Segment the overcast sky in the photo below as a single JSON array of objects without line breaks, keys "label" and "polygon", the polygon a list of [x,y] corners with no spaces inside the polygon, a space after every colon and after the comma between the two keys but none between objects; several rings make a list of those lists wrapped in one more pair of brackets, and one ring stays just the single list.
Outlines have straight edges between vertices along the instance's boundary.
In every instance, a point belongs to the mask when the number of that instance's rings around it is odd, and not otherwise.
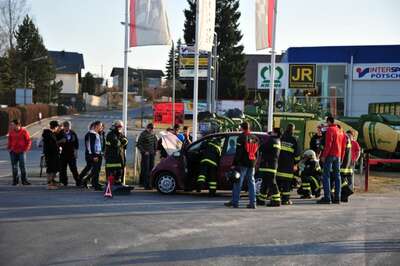
[{"label": "overcast sky", "polygon": [[[337,0],[333,1],[323,0],[279,0],[278,8],[277,45],[278,50],[285,50],[290,46],[364,45],[381,44],[400,44],[400,0]],[[124,0],[28,0],[31,15],[38,26],[48,50],[63,50],[83,53],[87,71],[100,75],[102,64],[104,71],[104,77],[109,77],[113,66],[123,66],[124,29],[120,22],[124,17]],[[133,48],[129,56],[129,66],[134,67],[165,69],[169,47],[161,46]],[[255,0],[240,0],[240,10],[242,14],[240,22],[240,28],[244,34],[243,42],[246,53],[255,53]],[[186,0],[165,0],[172,35],[175,40],[183,36],[184,17],[183,12],[187,5]]]}]

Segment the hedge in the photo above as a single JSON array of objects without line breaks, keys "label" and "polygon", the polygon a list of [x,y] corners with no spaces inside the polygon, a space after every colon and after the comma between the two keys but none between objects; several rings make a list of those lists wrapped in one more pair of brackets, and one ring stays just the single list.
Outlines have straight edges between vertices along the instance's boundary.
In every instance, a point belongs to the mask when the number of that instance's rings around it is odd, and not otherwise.
[{"label": "hedge", "polygon": [[10,122],[15,119],[20,119],[23,126],[31,124],[38,121],[39,112],[43,113],[42,114],[42,118],[46,118],[58,115],[68,115],[77,113],[76,109],[63,106],[55,106],[43,104],[32,104],[23,106],[11,107],[0,109],[0,136],[4,136],[8,133],[9,127]]}]

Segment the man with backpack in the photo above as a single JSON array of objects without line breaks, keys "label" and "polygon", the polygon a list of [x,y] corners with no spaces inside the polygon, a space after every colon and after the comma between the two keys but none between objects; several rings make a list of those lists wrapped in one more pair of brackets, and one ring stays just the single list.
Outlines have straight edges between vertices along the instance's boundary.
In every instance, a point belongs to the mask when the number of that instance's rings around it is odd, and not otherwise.
[{"label": "man with backpack", "polygon": [[224,204],[224,205],[228,207],[239,208],[239,203],[240,195],[244,178],[247,178],[248,182],[249,203],[246,208],[252,209],[256,209],[256,195],[255,180],[254,176],[255,172],[255,166],[257,161],[258,153],[260,142],[258,138],[250,132],[250,127],[248,122],[243,122],[240,127],[241,127],[242,134],[240,134],[237,140],[236,147],[236,152],[232,168],[240,173],[240,177],[238,181],[233,184],[232,195],[232,200]]}]

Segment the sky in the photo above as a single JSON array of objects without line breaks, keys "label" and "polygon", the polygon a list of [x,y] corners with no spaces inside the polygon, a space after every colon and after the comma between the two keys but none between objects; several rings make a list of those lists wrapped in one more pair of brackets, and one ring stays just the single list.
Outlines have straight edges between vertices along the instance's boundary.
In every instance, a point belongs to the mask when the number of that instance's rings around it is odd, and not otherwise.
[{"label": "sky", "polygon": [[[337,0],[333,1],[325,0],[278,0],[277,34],[276,41],[277,51],[283,51],[290,47],[299,46],[363,45],[400,44],[400,0]],[[28,0],[29,12],[38,27],[48,50],[62,50],[83,53],[85,62],[85,72],[89,71],[100,76],[108,78],[113,67],[123,67],[124,27],[119,23],[124,20],[124,12],[125,0]],[[164,46],[131,48],[129,56],[129,67],[138,68],[165,69],[170,47]],[[240,0],[240,11],[242,15],[240,21],[240,29],[244,35],[242,41],[247,54],[262,53],[267,54],[267,49],[258,53],[255,49],[255,0]],[[183,38],[184,10],[187,6],[186,0],[164,0],[168,17],[171,34],[174,39]]]}]

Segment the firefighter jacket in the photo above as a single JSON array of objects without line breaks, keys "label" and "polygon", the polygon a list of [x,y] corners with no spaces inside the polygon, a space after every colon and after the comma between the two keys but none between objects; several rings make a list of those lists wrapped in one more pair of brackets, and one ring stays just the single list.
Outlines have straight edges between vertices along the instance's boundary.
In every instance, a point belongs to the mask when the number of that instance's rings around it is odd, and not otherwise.
[{"label": "firefighter jacket", "polygon": [[261,159],[259,171],[262,172],[267,172],[271,173],[276,174],[278,166],[278,162],[279,156],[281,149],[281,142],[279,137],[275,136],[270,136],[266,142],[260,147]]},{"label": "firefighter jacket", "polygon": [[342,159],[341,167],[340,172],[342,176],[351,176],[353,172],[352,165],[351,167],[352,157],[352,143],[350,138],[346,136],[345,137],[345,146],[344,153]]},{"label": "firefighter jacket", "polygon": [[207,164],[211,166],[218,167],[222,149],[221,148],[220,144],[216,141],[212,139],[205,141],[202,148],[202,158],[200,162],[202,164]]},{"label": "firefighter jacket", "polygon": [[301,150],[298,139],[290,133],[285,132],[281,139],[281,149],[278,162],[278,169],[277,176],[281,178],[292,179],[294,175],[293,174],[293,169],[295,164],[297,164],[300,159]]},{"label": "firefighter jacket", "polygon": [[128,140],[125,136],[114,129],[111,129],[107,135],[106,138],[105,159],[106,163],[106,168],[121,168],[125,167],[126,160],[125,155],[125,151],[127,147],[128,141]]}]

